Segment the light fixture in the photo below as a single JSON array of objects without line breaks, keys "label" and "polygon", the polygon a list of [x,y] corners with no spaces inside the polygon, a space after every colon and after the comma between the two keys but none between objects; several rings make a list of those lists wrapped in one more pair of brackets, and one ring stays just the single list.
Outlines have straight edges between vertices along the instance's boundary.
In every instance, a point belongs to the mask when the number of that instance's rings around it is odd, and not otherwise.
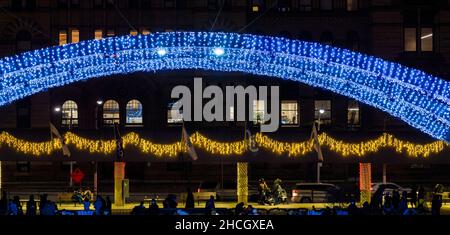
[{"label": "light fixture", "polygon": [[220,56],[224,54],[225,52],[223,48],[219,47],[216,48],[215,47],[213,51],[216,56]]},{"label": "light fixture", "polygon": [[[189,69],[235,72],[286,79],[324,89],[356,100],[384,111],[435,138],[450,141],[450,82],[419,70],[410,68],[375,57],[326,45],[282,38],[247,34],[208,32],[166,32],[133,37],[125,36],[45,48],[11,57],[0,58],[0,80],[4,82],[0,88],[0,106],[8,105],[18,99],[32,95],[46,89],[62,86],[82,80],[118,74],[128,74],[135,71],[169,71]],[[165,48],[170,58],[160,57],[157,53],[157,48]],[[217,59],[226,52],[226,60]],[[428,32],[422,37],[434,37]]]},{"label": "light fixture", "polygon": [[99,105],[102,105],[103,103],[103,101],[102,100],[98,100],[95,102]]},{"label": "light fixture", "polygon": [[425,39],[433,36],[433,34],[427,34],[429,35],[422,36],[421,39]]},{"label": "light fixture", "polygon": [[319,112],[320,114],[324,114],[325,112],[325,110],[324,109],[320,109]]},{"label": "light fixture", "polygon": [[61,110],[61,108],[59,107],[55,107],[54,110],[56,112],[60,112]]},{"label": "light fixture", "polygon": [[166,55],[167,52],[166,49],[162,48],[158,48],[157,50],[157,54],[160,56],[162,56]]}]

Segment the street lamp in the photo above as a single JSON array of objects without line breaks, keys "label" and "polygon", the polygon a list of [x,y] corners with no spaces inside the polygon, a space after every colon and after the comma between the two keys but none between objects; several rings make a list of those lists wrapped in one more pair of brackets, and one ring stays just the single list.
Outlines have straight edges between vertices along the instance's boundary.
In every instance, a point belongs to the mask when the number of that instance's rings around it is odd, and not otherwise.
[{"label": "street lamp", "polygon": [[54,110],[56,112],[60,112],[61,110],[61,108],[59,107],[55,107]]},{"label": "street lamp", "polygon": [[318,124],[318,131],[320,131],[321,117],[321,115],[325,113],[325,110],[323,109],[319,109],[319,113]]},{"label": "street lamp", "polygon": [[100,105],[101,106],[103,103],[104,102],[100,99],[96,101],[97,106],[96,104],[95,109],[95,129],[98,129],[99,125],[98,109]]}]

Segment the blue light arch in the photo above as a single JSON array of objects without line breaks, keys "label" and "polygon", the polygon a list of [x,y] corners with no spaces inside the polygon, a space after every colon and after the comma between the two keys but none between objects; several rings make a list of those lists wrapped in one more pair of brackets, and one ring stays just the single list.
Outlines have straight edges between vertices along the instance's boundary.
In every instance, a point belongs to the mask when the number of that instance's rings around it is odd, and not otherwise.
[{"label": "blue light arch", "polygon": [[[450,141],[450,83],[444,80],[421,71],[377,58],[343,49],[317,43],[274,37],[245,34],[206,32],[169,32],[146,35],[114,37],[97,40],[93,40],[36,50],[13,56],[0,59],[0,106],[53,87],[57,87],[90,78],[141,71],[153,72],[165,70],[191,69],[246,73],[287,79],[326,89],[351,98],[385,111],[435,138]],[[217,48],[223,49],[223,55],[216,55]]]}]

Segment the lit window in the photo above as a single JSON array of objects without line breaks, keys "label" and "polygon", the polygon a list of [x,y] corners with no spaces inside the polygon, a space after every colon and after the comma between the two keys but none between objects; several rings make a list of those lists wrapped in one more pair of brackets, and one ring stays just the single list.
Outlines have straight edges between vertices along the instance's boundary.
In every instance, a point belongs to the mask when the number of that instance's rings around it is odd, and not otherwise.
[{"label": "lit window", "polygon": [[357,101],[353,101],[353,100],[348,102],[347,121],[349,127],[356,127],[360,125],[360,113],[359,104]]},{"label": "lit window", "polygon": [[71,43],[78,43],[79,41],[79,30],[77,29],[72,29],[71,32]]},{"label": "lit window", "polygon": [[332,0],[321,0],[320,3],[320,9],[323,10],[332,10]]},{"label": "lit window", "polygon": [[115,123],[120,123],[120,114],[119,105],[117,101],[113,100],[109,100],[105,102],[103,106],[103,123],[106,125],[112,125]]},{"label": "lit window", "polygon": [[62,45],[67,44],[68,40],[67,42],[67,31],[65,30],[60,30],[59,33],[59,45]]},{"label": "lit window", "polygon": [[315,113],[314,111],[315,121],[318,122],[320,118],[320,124],[330,124],[331,122],[331,101],[329,100],[316,100],[315,103]]},{"label": "lit window", "polygon": [[421,31],[421,51],[433,51],[433,33],[432,28],[422,28]]},{"label": "lit window", "polygon": [[358,8],[358,0],[347,0],[347,11],[356,11]]},{"label": "lit window", "polygon": [[252,11],[255,12],[259,12],[259,6],[255,5],[253,6],[252,7]]},{"label": "lit window", "polygon": [[183,121],[183,111],[179,102],[175,102],[173,103],[169,103],[168,106],[168,111],[167,122],[170,124],[182,123]]},{"label": "lit window", "polygon": [[141,29],[141,34],[144,35],[149,35],[150,34],[150,30],[148,28],[145,28]]},{"label": "lit window", "polygon": [[138,32],[138,31],[133,29],[131,30],[130,31],[130,35],[135,36],[137,36]]},{"label": "lit window", "polygon": [[234,106],[230,106],[229,109],[230,113],[229,111],[229,119],[230,121],[234,121]]},{"label": "lit window", "polygon": [[111,29],[110,29],[108,30],[107,31],[107,37],[113,37],[115,35],[115,31]]},{"label": "lit window", "polygon": [[312,9],[312,7],[311,0],[300,0],[299,3],[299,10],[302,11],[311,11]]},{"label": "lit window", "polygon": [[141,102],[137,100],[132,100],[128,102],[126,108],[126,123],[129,124],[135,125],[138,124],[143,124],[142,111],[143,110]]},{"label": "lit window", "polygon": [[95,30],[94,34],[94,38],[98,40],[98,39],[102,39],[103,37],[103,31],[102,29],[99,29]]},{"label": "lit window", "polygon": [[408,52],[417,50],[416,43],[416,28],[405,28],[404,31],[404,50]]},{"label": "lit window", "polygon": [[61,109],[62,118],[61,122],[61,126],[70,128],[78,126],[78,108],[76,102],[75,102],[71,100],[68,100],[64,102]]},{"label": "lit window", "polygon": [[281,108],[281,124],[286,125],[296,125],[299,123],[298,118],[298,103],[295,101],[282,101]]},{"label": "lit window", "polygon": [[260,124],[264,123],[264,100],[254,100],[253,103],[253,123],[256,124]]}]

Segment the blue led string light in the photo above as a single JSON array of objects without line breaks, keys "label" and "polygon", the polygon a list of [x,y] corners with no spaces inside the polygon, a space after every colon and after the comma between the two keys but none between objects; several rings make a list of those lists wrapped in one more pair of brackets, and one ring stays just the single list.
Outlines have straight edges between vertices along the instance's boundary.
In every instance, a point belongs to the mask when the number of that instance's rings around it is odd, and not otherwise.
[{"label": "blue led string light", "polygon": [[88,41],[37,50],[10,57],[0,59],[0,106],[47,89],[90,78],[144,71],[152,72],[165,70],[192,69],[241,72],[292,80],[319,87],[350,97],[383,110],[403,120],[412,126],[438,139],[450,141],[450,83],[416,69],[408,68],[399,64],[347,50],[320,44],[274,37],[229,33],[197,32],[169,32],[146,35],[115,37]]}]

